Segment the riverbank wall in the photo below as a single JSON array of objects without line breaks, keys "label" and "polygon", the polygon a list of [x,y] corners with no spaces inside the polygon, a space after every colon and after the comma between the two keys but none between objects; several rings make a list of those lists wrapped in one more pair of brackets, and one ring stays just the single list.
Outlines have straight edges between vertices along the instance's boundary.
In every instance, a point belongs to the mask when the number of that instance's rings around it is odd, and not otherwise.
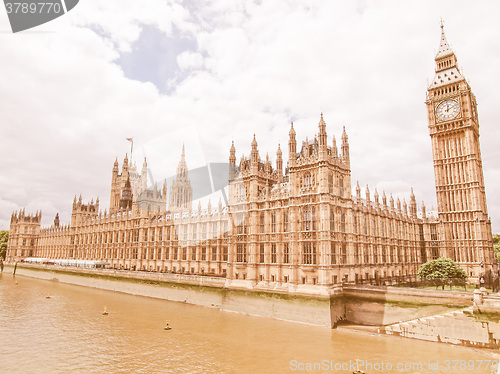
[{"label": "riverbank wall", "polygon": [[[60,267],[46,265],[18,264],[16,271],[16,275],[137,295],[144,296],[214,308],[227,311],[333,328],[340,323],[348,323],[377,326],[387,325],[455,310],[472,305],[472,294],[464,292],[358,285],[346,285],[329,288],[327,294],[307,295],[283,292],[277,287],[275,292],[260,290],[231,289],[227,287],[225,278],[164,273],[128,271],[105,269],[87,269]],[[13,272],[13,266],[7,266],[5,271]]]}]

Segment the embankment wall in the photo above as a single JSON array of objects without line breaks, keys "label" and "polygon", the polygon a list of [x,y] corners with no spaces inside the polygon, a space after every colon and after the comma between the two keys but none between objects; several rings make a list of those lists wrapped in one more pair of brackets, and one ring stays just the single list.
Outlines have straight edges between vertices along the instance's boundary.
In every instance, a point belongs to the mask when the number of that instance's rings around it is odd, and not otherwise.
[{"label": "embankment wall", "polygon": [[[222,310],[333,328],[339,323],[348,322],[356,324],[381,326],[432,315],[472,305],[472,294],[463,292],[359,285],[347,285],[331,288],[328,295],[305,295],[257,290],[227,289],[224,278],[188,275],[108,270],[68,268],[38,265],[17,265],[16,275],[18,275],[101,289],[174,301],[215,308]],[[14,267],[7,267],[7,271],[12,271]]]}]

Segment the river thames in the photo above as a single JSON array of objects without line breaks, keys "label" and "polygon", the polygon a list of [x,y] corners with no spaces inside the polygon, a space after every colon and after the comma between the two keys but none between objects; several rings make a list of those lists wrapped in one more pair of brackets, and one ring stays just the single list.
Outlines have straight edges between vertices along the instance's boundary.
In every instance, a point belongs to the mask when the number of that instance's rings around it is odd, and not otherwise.
[{"label": "river thames", "polygon": [[[356,364],[366,373],[492,373],[491,367],[487,368],[488,361],[499,357],[492,352],[351,331],[335,330],[227,312],[185,304],[28,278],[5,272],[0,275],[0,373],[307,373],[351,373]],[[164,330],[168,320],[172,330]],[[109,314],[102,315],[105,307]]]}]

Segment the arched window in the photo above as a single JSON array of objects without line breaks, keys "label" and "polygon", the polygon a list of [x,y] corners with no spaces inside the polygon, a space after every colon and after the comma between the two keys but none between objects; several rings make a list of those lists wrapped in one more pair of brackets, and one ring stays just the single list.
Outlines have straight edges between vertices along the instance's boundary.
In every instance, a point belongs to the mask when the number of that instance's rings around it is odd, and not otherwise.
[{"label": "arched window", "polygon": [[302,230],[304,231],[308,231],[315,230],[315,207],[313,206],[308,206],[303,208],[302,215]]}]

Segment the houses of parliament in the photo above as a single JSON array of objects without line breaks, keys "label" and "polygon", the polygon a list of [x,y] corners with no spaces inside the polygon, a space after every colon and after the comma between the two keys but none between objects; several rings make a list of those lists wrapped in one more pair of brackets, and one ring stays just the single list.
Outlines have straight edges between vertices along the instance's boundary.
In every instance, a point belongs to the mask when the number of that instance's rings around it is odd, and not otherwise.
[{"label": "houses of parliament", "polygon": [[175,180],[169,185],[147,189],[147,165],[145,160],[140,174],[126,156],[120,170],[117,160],[113,166],[109,209],[101,210],[98,199],[85,204],[81,198],[74,198],[70,225],[61,225],[57,215],[51,227],[41,228],[41,213],[26,214],[24,210],[12,214],[7,255],[7,261],[19,261],[28,256],[55,259],[87,259],[104,261],[116,269],[182,273],[225,277],[228,288],[262,289],[310,293],[322,292],[340,282],[370,282],[389,284],[414,276],[422,263],[440,257],[448,257],[456,261],[472,279],[496,270],[492,241],[491,224],[488,216],[479,140],[479,123],[475,97],[467,81],[458,68],[456,55],[449,45],[442,28],[439,50],[435,58],[435,75],[427,90],[426,102],[433,156],[438,214],[427,212],[423,203],[418,207],[413,190],[408,204],[376,190],[362,189],[351,180],[350,146],[345,127],[338,147],[335,138],[328,139],[325,119],[321,113],[316,137],[298,143],[292,122],[286,156],[278,145],[275,165],[260,156],[255,135],[252,142],[250,155],[237,162],[234,142],[229,151],[228,174],[228,203],[192,207],[193,191],[183,149]]}]

